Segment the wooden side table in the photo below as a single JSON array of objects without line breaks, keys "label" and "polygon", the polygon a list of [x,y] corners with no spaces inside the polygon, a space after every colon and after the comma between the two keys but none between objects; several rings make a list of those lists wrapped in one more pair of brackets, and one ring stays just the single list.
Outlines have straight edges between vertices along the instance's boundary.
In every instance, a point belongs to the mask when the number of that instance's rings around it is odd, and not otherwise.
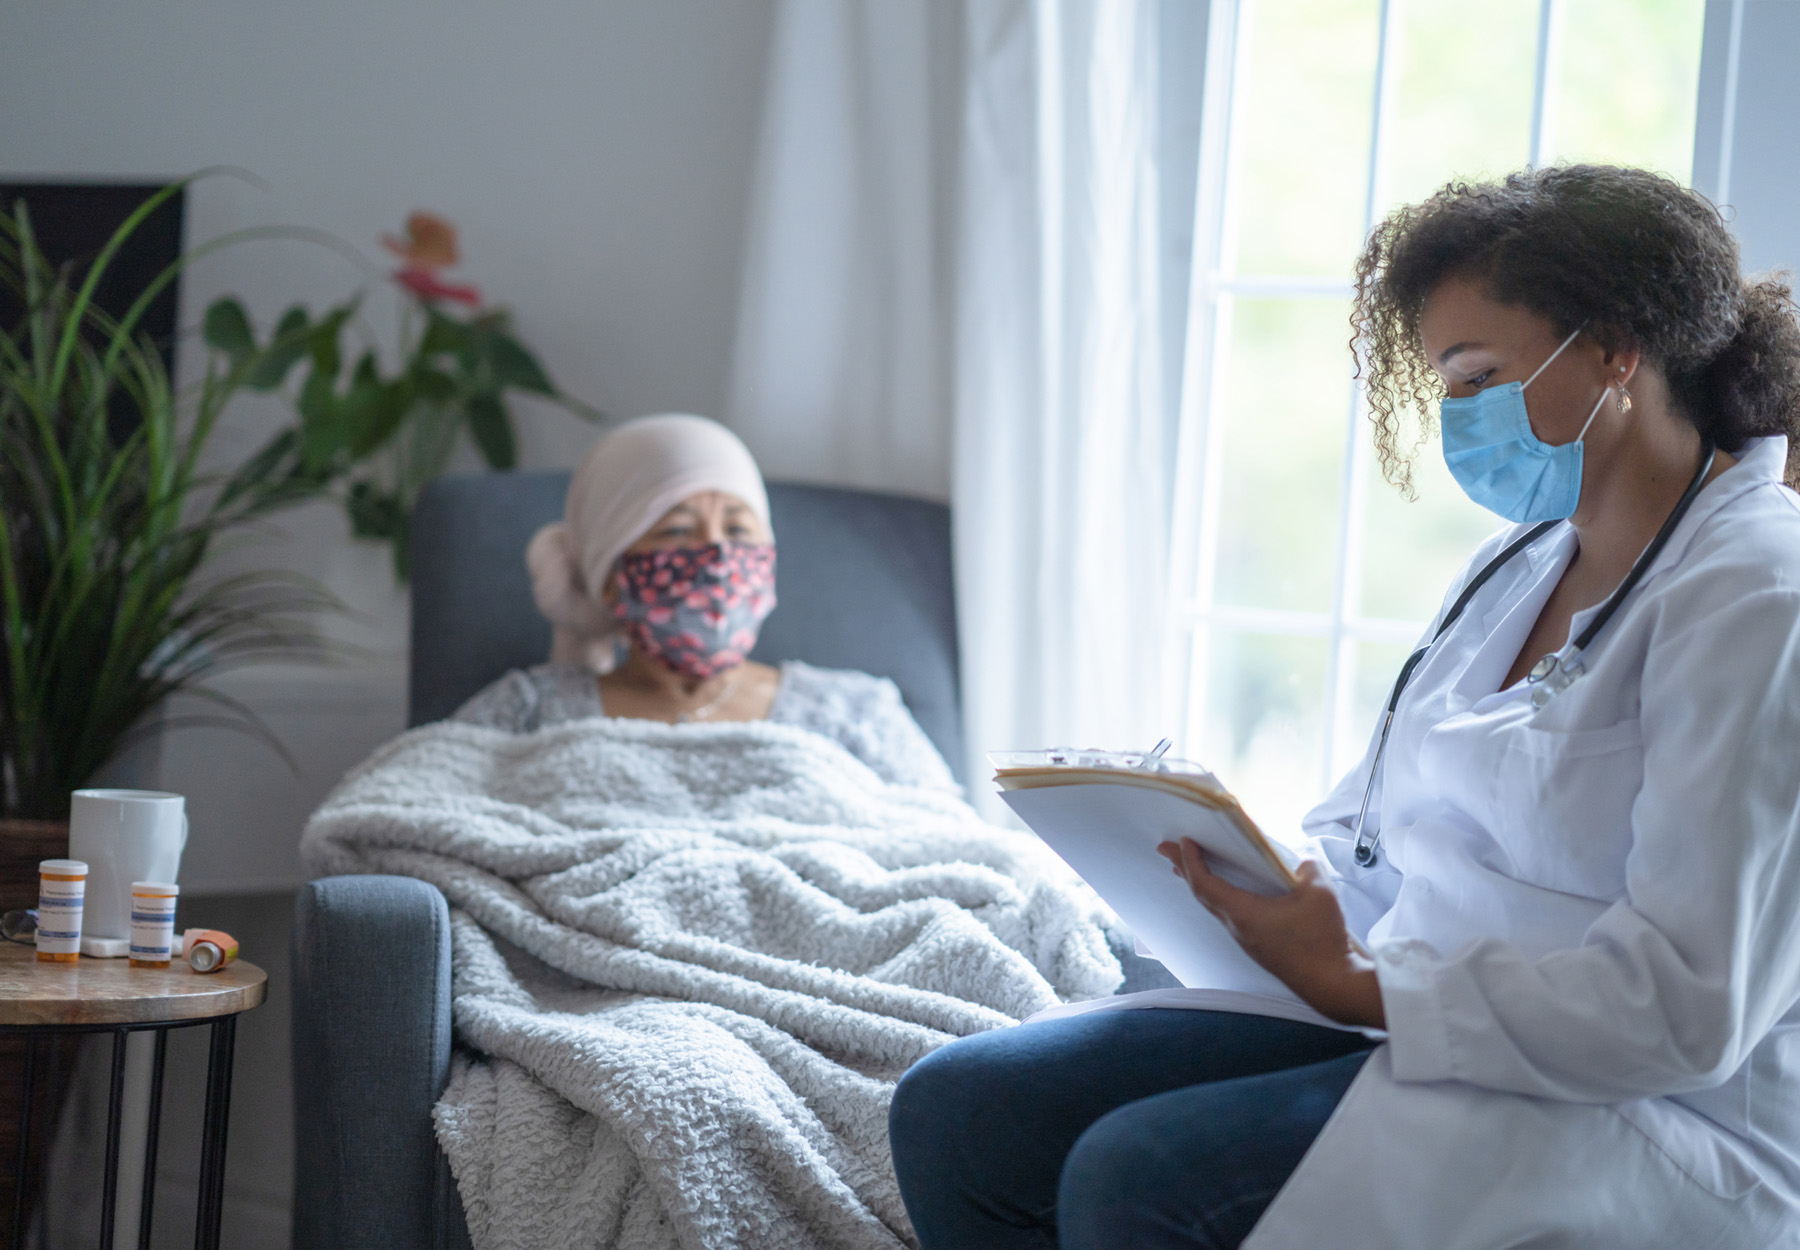
[{"label": "wooden side table", "polygon": [[[127,1036],[132,1032],[155,1031],[139,1242],[140,1249],[149,1247],[167,1034],[171,1029],[211,1023],[195,1242],[197,1250],[216,1250],[220,1236],[227,1124],[237,1015],[264,1002],[268,979],[261,968],[238,959],[217,973],[199,975],[178,959],[167,970],[130,967],[126,959],[82,959],[72,964],[38,962],[34,947],[0,941],[0,1034],[22,1035],[27,1039],[16,1165],[21,1194],[29,1155],[32,1094],[39,1039],[53,1035],[111,1033],[113,1041],[104,1182],[100,1227],[100,1250],[111,1250],[115,1223]],[[25,1203],[20,1201],[13,1212],[12,1245],[21,1247],[26,1230]]]}]

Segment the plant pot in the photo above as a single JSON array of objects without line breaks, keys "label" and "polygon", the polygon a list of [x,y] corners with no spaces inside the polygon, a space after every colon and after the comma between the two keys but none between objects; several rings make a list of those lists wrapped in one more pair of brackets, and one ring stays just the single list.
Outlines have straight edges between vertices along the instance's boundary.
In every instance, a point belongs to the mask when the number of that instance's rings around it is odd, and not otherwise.
[{"label": "plant pot", "polygon": [[[68,822],[0,818],[0,912],[37,906],[39,861],[68,855]],[[25,1173],[25,1203],[28,1211],[39,1203],[50,1138],[75,1054],[74,1039],[58,1038],[39,1041],[31,1119],[32,1155]],[[17,1037],[0,1037],[0,1211],[10,1214],[21,1197],[15,1191],[20,1104],[25,1064],[25,1040]],[[0,1245],[12,1235],[10,1217],[0,1229]]]}]

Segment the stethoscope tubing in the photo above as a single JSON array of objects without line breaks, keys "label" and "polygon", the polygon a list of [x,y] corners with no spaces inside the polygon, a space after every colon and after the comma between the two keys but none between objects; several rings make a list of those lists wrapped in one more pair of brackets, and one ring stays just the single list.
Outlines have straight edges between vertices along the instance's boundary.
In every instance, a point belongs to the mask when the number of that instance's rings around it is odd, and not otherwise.
[{"label": "stethoscope tubing", "polygon": [[[1505,548],[1465,586],[1431,639],[1412,653],[1400,671],[1387,702],[1375,754],[1354,827],[1354,861],[1361,867],[1373,866],[1382,831],[1367,836],[1364,828],[1373,788],[1380,771],[1396,707],[1414,671],[1445,632],[1455,623],[1476,593],[1506,564],[1562,521],[1552,520],[1540,523]],[[1716,458],[1716,448],[1710,439],[1704,440],[1699,467],[1673,510],[1615,590],[1571,646],[1566,659],[1554,653],[1535,667],[1529,680],[1535,683],[1561,668],[1571,681],[1581,670],[1575,659],[1591,645],[1656,559],[1701,490]]]}]

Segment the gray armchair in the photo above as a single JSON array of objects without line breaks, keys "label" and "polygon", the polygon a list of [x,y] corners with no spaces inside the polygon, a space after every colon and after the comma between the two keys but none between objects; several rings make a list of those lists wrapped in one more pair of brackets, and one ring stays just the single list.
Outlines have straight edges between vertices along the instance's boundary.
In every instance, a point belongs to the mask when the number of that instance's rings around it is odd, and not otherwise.
[{"label": "gray armchair", "polygon": [[[430,1111],[447,1080],[451,1046],[448,911],[437,889],[408,877],[332,877],[308,883],[298,900],[294,934],[293,1060],[296,1097],[295,1250],[435,1250],[469,1244],[460,1203],[434,1137]],[[962,781],[964,772],[948,509],[902,496],[772,483],[769,498],[779,547],[778,607],[765,624],[754,658],[858,669],[894,679],[915,717]],[[562,513],[567,473],[457,475],[431,483],[418,503],[412,530],[411,724],[440,719],[500,673],[540,662],[548,652],[549,630],[535,610],[521,553],[533,531]],[[1131,958],[1130,987],[1171,983],[1159,966]]]}]

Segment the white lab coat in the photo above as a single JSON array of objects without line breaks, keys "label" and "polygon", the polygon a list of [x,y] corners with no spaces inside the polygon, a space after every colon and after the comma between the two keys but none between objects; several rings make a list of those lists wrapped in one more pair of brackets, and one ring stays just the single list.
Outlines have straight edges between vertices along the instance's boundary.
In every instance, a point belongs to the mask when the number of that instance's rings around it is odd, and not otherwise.
[{"label": "white lab coat", "polygon": [[[1415,672],[1396,717],[1369,821],[1382,829],[1381,861],[1367,871],[1353,865],[1349,838],[1374,750],[1306,820],[1336,872],[1347,915],[1376,960],[1389,1033],[1246,1244],[1246,1250],[1469,1250],[1505,1247],[1733,1248],[1800,1247],[1800,597],[1800,498],[1780,484],[1786,440],[1761,439],[1701,493],[1650,571],[1584,657],[1588,672],[1539,711],[1521,686],[1497,691],[1576,545],[1569,526],[1552,530],[1490,580]],[[1457,587],[1521,532],[1500,532],[1472,558]]]}]

